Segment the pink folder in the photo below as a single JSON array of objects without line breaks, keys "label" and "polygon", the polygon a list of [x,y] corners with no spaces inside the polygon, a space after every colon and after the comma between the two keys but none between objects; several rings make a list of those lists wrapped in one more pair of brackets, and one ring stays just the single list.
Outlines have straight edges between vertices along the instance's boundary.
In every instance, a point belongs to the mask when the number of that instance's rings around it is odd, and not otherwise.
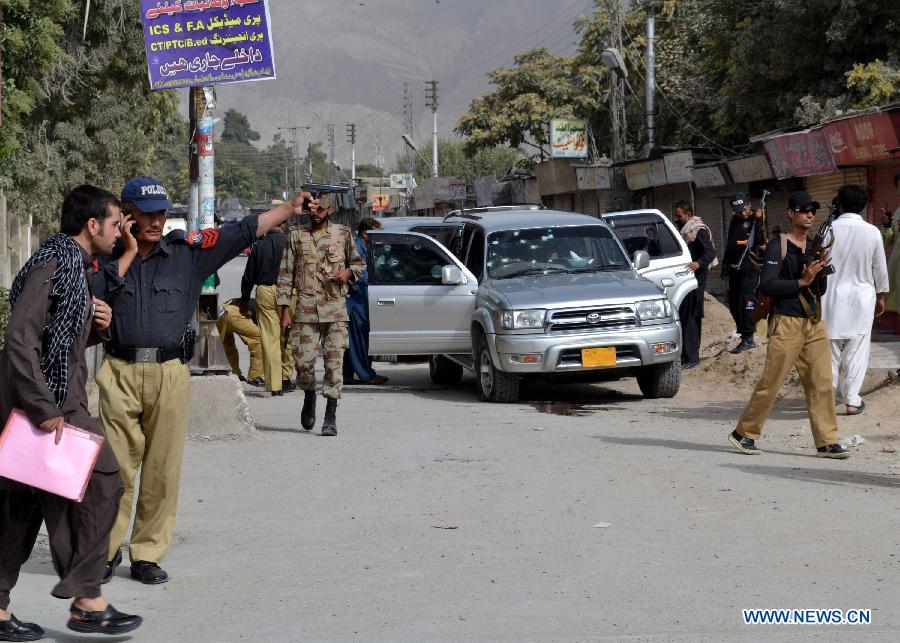
[{"label": "pink folder", "polygon": [[103,436],[66,424],[59,444],[55,444],[55,432],[49,433],[41,430],[31,423],[23,411],[14,408],[0,437],[0,476],[76,501],[81,502],[104,440]]}]

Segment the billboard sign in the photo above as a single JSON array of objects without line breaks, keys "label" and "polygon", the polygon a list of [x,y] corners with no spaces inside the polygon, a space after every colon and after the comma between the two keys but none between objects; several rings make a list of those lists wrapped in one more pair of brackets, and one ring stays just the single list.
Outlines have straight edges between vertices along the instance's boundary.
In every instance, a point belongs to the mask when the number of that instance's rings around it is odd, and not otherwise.
[{"label": "billboard sign", "polygon": [[773,174],[766,156],[762,154],[758,154],[745,157],[727,160],[727,165],[729,172],[736,183],[748,183],[758,181],[769,180],[773,178]]},{"label": "billboard sign", "polygon": [[845,166],[852,165],[862,165],[895,158],[894,152],[900,147],[900,143],[889,113],[882,112],[829,122],[823,127],[831,153],[837,165]]},{"label": "billboard sign", "polygon": [[150,88],[156,90],[269,79],[275,79],[274,54],[267,0],[140,0]]},{"label": "billboard sign", "polygon": [[416,184],[412,174],[406,173],[396,173],[390,175],[390,187],[393,189],[411,189],[416,187]]},{"label": "billboard sign", "polygon": [[826,136],[822,131],[810,131],[779,136],[765,140],[763,144],[773,172],[778,179],[782,180],[791,177],[800,177],[835,172],[836,168]]},{"label": "billboard sign", "polygon": [[587,141],[587,122],[582,119],[552,119],[551,124],[551,158],[587,158],[588,154]]},{"label": "billboard sign", "polygon": [[386,210],[389,204],[390,200],[389,194],[383,193],[373,194],[373,203],[372,207],[373,211],[381,211]]},{"label": "billboard sign", "polygon": [[594,166],[578,166],[575,168],[578,190],[607,190],[611,189],[610,171],[608,167]]},{"label": "billboard sign", "polygon": [[694,164],[693,153],[689,150],[667,154],[663,156],[666,177],[668,183],[692,182],[692,174],[691,169]]}]

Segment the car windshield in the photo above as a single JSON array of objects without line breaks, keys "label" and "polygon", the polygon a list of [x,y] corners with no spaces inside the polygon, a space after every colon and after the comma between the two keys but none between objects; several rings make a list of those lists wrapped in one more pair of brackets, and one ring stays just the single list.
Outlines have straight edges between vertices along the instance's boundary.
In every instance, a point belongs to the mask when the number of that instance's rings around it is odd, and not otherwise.
[{"label": "car windshield", "polygon": [[617,270],[630,269],[631,265],[611,233],[605,226],[597,225],[567,227],[550,227],[494,232],[489,235],[487,243],[488,249],[486,265],[489,277],[495,279],[509,278],[529,274],[539,274],[557,272],[590,272],[602,270]]}]

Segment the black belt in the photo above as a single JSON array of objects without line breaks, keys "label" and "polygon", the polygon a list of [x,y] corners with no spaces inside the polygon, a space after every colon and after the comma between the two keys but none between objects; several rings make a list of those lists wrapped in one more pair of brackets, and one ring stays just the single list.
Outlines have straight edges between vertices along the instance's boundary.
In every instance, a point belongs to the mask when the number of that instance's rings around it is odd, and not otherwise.
[{"label": "black belt", "polygon": [[138,347],[126,347],[115,345],[107,342],[104,346],[106,353],[116,358],[124,360],[131,363],[162,363],[174,359],[180,359],[184,364],[184,351],[182,346],[178,346],[166,349]]}]

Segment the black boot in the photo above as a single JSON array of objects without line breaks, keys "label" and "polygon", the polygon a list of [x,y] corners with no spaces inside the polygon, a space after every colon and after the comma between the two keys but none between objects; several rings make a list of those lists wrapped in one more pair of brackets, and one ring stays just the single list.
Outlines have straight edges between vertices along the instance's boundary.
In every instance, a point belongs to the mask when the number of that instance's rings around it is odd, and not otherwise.
[{"label": "black boot", "polygon": [[336,421],[336,416],[337,400],[329,398],[327,401],[325,416],[323,421],[322,430],[322,436],[336,436],[337,432]]},{"label": "black boot", "polygon": [[304,401],[301,413],[301,424],[304,430],[311,430],[315,424],[316,414],[316,391],[304,391]]}]

